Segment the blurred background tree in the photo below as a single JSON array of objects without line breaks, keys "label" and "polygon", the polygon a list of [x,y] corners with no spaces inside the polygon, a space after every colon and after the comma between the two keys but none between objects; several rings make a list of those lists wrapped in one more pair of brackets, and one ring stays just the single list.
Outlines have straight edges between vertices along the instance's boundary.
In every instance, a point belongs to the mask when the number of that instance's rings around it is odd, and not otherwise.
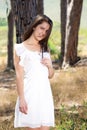
[{"label": "blurred background tree", "polygon": [[78,41],[79,27],[80,29],[81,14],[82,10],[83,0],[75,1],[77,0],[61,0],[61,59],[63,63],[62,66],[64,68],[68,67],[69,65],[73,65],[79,60],[81,59],[77,56],[77,54]]}]

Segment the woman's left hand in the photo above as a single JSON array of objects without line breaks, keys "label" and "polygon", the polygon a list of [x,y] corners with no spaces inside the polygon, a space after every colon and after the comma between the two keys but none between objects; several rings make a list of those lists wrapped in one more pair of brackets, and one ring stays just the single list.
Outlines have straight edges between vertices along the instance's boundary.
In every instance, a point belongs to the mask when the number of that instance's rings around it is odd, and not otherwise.
[{"label": "woman's left hand", "polygon": [[42,64],[46,66],[47,66],[48,70],[50,68],[52,68],[52,64],[50,60],[51,59],[45,58],[44,57],[41,61]]},{"label": "woman's left hand", "polygon": [[51,60],[47,58],[43,58],[41,61],[41,63],[47,67],[49,71],[49,76],[47,77],[52,78],[54,74],[54,69],[53,69]]}]

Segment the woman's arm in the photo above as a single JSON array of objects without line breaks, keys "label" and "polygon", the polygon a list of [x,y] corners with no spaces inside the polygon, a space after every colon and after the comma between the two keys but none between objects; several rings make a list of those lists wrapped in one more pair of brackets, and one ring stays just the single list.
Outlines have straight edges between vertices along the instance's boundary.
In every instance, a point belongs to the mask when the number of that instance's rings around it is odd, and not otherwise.
[{"label": "woman's arm", "polygon": [[50,66],[48,67],[49,73],[49,78],[52,78],[54,74],[54,70],[52,66]]},{"label": "woman's arm", "polygon": [[54,70],[52,66],[51,60],[48,58],[43,58],[41,62],[43,64],[47,66],[49,72],[49,76],[47,77],[52,78],[54,74]]},{"label": "woman's arm", "polygon": [[17,90],[19,98],[24,98],[24,91],[23,88],[24,90],[23,86],[24,86],[23,80],[24,74],[23,67],[19,65],[20,57],[18,56],[17,55],[15,51],[14,58],[14,63],[16,74],[16,80]]},{"label": "woman's arm", "polygon": [[17,90],[19,98],[19,107],[20,111],[26,114],[27,112],[27,106],[24,95],[24,81],[23,83],[24,75],[24,71],[23,67],[19,64],[20,59],[19,55],[18,57],[15,51],[14,58],[14,63],[16,74],[16,78]]}]

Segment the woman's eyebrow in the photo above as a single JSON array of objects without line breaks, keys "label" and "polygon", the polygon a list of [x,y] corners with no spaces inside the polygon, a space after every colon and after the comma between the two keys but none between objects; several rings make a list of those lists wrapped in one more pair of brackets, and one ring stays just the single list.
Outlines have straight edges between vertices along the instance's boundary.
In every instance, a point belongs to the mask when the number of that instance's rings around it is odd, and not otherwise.
[{"label": "woman's eyebrow", "polygon": [[[46,28],[41,26],[42,29],[44,29]],[[48,31],[49,31],[49,29],[45,30]]]}]

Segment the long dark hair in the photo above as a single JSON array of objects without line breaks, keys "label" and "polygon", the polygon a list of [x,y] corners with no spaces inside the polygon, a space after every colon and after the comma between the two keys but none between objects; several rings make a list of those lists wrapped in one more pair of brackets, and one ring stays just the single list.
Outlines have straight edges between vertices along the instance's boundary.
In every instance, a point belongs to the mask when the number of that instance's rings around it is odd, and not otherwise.
[{"label": "long dark hair", "polygon": [[48,40],[51,33],[52,28],[53,24],[52,20],[47,16],[45,15],[36,15],[38,16],[34,17],[28,29],[27,30],[24,34],[23,39],[24,41],[28,39],[32,34],[33,32],[33,28],[34,28],[45,21],[46,22],[50,25],[49,29],[47,33],[47,35],[44,39],[39,42],[43,51],[48,51]]}]

